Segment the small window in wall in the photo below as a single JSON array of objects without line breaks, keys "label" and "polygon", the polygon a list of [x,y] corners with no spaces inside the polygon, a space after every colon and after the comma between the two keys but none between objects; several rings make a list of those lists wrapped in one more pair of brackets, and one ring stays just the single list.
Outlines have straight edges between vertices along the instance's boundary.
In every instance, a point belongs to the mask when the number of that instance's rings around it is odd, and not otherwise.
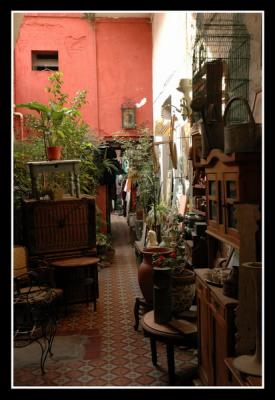
[{"label": "small window in wall", "polygon": [[32,70],[41,71],[47,70],[56,71],[59,69],[58,66],[58,51],[32,51]]}]

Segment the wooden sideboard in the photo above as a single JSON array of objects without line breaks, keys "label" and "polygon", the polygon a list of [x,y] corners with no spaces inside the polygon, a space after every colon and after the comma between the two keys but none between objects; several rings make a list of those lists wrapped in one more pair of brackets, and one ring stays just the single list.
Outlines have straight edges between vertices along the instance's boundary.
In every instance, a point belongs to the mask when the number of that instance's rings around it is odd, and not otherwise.
[{"label": "wooden sideboard", "polygon": [[226,357],[234,356],[235,336],[236,331],[235,324],[235,309],[238,304],[238,300],[224,296],[222,292],[222,288],[213,286],[206,282],[205,277],[208,269],[195,269],[196,277],[196,293],[198,313],[199,358],[199,364],[198,368],[199,376],[204,385],[209,386],[230,386],[228,379],[228,372],[224,361]]}]

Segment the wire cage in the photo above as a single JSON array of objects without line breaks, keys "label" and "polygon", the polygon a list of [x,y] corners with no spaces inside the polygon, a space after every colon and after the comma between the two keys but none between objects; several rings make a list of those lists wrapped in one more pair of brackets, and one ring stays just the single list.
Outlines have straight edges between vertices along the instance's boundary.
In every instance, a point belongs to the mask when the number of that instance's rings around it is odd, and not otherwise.
[{"label": "wire cage", "polygon": [[[249,86],[249,70],[250,48],[250,36],[245,25],[242,21],[243,15],[240,13],[198,13],[196,19],[197,32],[194,45],[193,58],[193,82],[195,82],[197,76],[199,76],[205,64],[217,60],[222,60],[223,64],[222,94],[223,110],[228,100],[235,96],[241,96],[248,100]],[[247,114],[245,106],[239,102],[236,102],[234,107],[231,108],[228,114],[228,121],[235,122],[243,121]],[[197,96],[196,90],[193,90],[193,98]]]}]

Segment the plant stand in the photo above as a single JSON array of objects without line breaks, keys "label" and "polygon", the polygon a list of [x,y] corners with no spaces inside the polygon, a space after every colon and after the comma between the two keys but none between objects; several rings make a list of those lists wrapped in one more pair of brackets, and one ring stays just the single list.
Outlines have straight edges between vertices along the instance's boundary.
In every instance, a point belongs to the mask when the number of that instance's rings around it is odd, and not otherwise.
[{"label": "plant stand", "polygon": [[32,188],[32,195],[36,200],[40,200],[40,195],[37,186],[37,181],[38,175],[44,172],[68,172],[70,175],[70,192],[72,196],[80,197],[79,169],[80,160],[56,160],[54,161],[48,161],[28,162],[27,164],[29,165],[31,178]]}]

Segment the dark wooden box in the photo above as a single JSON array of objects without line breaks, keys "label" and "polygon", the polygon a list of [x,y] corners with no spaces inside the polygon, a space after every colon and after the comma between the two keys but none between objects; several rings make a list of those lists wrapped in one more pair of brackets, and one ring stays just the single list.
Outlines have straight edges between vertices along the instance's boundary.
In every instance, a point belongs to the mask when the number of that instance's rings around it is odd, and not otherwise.
[{"label": "dark wooden box", "polygon": [[94,198],[88,196],[79,198],[67,198],[63,200],[56,201],[46,200],[25,200],[23,203],[23,222],[24,240],[29,252],[30,259],[34,259],[37,256],[43,256],[47,258],[64,258],[68,256],[87,254],[94,255],[96,250],[96,219],[95,202]]},{"label": "dark wooden box", "polygon": [[[90,196],[82,196],[81,198],[69,197],[58,201],[44,200],[25,200],[23,203],[23,223],[24,241],[29,253],[29,267],[34,268],[41,264],[41,259],[50,262],[71,257],[92,256],[96,256],[96,214],[95,199]],[[63,287],[65,284],[68,292],[69,290],[68,302],[73,303],[87,300],[87,295],[84,287],[76,283],[84,280],[89,270],[77,269],[68,269],[64,279],[64,274],[55,271],[54,282],[54,286]],[[97,271],[95,277],[97,281]]]}]

